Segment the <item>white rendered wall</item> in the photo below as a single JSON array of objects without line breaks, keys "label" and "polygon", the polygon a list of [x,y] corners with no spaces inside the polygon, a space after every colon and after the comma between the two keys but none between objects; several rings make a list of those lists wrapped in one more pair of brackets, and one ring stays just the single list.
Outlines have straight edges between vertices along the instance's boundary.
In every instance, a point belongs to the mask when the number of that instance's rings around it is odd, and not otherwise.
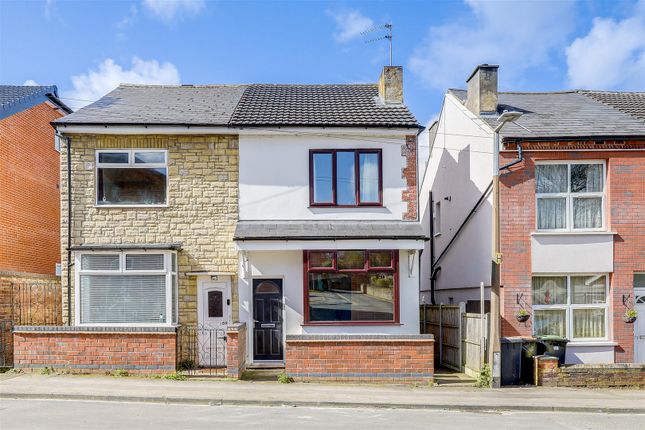
[{"label": "white rendered wall", "polygon": [[[239,220],[290,220],[337,219],[401,220],[407,206],[402,200],[402,192],[406,186],[402,171],[406,161],[401,152],[401,146],[406,143],[403,135],[380,136],[360,135],[347,136],[337,135],[331,136],[291,135],[249,135],[241,134],[239,138],[240,163],[239,180],[240,187],[239,208]],[[383,207],[333,208],[309,207],[309,149],[382,149],[383,173]]]},{"label": "white rendered wall", "polygon": [[[424,175],[419,197],[422,225],[426,234],[430,234],[429,194],[432,190],[435,202],[441,201],[441,231],[435,238],[435,258],[438,258],[492,180],[492,165],[493,135],[489,127],[469,111],[452,95],[446,94],[435,139],[432,143],[430,158]],[[449,296],[453,297],[455,302],[480,299],[478,287],[482,281],[490,285],[492,220],[492,195],[486,199],[439,264],[442,268],[437,277],[435,301],[446,303]],[[427,241],[422,258],[422,295],[429,304],[430,276],[430,243]],[[469,288],[459,292],[454,289]]]},{"label": "white rendered wall", "polygon": [[253,352],[253,334],[252,285],[253,279],[266,278],[283,279],[284,313],[284,320],[283,331],[284,335],[289,334],[348,334],[353,333],[386,334],[419,334],[418,256],[416,257],[411,277],[408,270],[408,250],[400,250],[399,257],[400,324],[394,325],[368,325],[304,326],[303,295],[304,290],[303,253],[299,251],[255,251],[247,252],[248,263],[244,263],[243,256],[240,265],[239,287],[240,307],[240,321],[246,322],[248,328],[247,345],[248,360],[252,362]]},{"label": "white rendered wall", "polygon": [[608,273],[613,272],[613,263],[614,233],[600,232],[599,233],[549,234],[539,233],[533,234],[531,239],[531,261],[533,273]]}]

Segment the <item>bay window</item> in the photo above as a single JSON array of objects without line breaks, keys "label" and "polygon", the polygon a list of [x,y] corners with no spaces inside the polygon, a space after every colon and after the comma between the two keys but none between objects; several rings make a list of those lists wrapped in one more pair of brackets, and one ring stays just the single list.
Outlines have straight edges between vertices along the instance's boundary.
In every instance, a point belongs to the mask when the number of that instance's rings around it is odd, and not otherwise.
[{"label": "bay window", "polygon": [[305,324],[331,324],[394,323],[398,322],[398,265],[397,250],[341,250],[337,251],[304,251],[305,269],[305,292],[304,296]]},{"label": "bay window", "polygon": [[99,325],[168,325],[177,322],[177,260],[175,252],[84,252],[76,256],[76,324]]},{"label": "bay window", "polygon": [[99,150],[96,154],[96,204],[100,206],[143,205],[165,205],[167,201],[167,151],[158,149],[150,150],[131,149],[133,150]]},{"label": "bay window", "polygon": [[532,280],[532,293],[534,318],[533,325],[534,335],[555,335],[568,338],[572,340],[606,340],[608,336],[607,323],[608,325],[607,275],[563,275],[561,276],[534,276]]},{"label": "bay window", "polygon": [[573,162],[544,163],[535,165],[537,205],[536,214],[538,230],[602,230],[605,224],[604,205],[605,180],[604,163],[598,162],[577,161]]},{"label": "bay window", "polygon": [[362,206],[382,206],[382,172],[381,149],[365,149],[363,150],[316,150],[310,151],[310,206],[339,206],[343,207]]}]

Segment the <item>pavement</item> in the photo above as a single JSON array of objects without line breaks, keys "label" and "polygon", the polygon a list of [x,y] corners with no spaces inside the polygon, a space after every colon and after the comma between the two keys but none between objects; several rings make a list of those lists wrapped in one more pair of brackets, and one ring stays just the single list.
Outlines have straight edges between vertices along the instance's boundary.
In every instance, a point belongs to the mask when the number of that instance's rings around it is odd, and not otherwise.
[{"label": "pavement", "polygon": [[613,430],[642,428],[643,415],[632,414],[561,413],[547,412],[467,412],[415,409],[293,407],[237,406],[218,406],[175,404],[104,402],[92,401],[22,400],[4,400],[0,401],[0,427],[4,430],[63,430],[77,429],[110,430],[134,429],[141,430],[174,430],[181,429],[202,430],[225,429],[299,430],[308,429],[322,430],[339,429],[365,430],[384,429],[462,430],[467,429],[489,430],[512,429],[533,430],[556,429]]},{"label": "pavement", "polygon": [[548,388],[542,387],[519,387],[496,389],[479,389],[468,387],[431,387],[427,386],[314,383],[302,383],[282,384],[275,382],[241,381],[215,379],[201,380],[190,379],[182,381],[134,377],[67,375],[2,374],[0,378],[0,399],[66,400],[133,402],[195,405],[244,406],[283,406],[343,408],[381,408],[474,411],[572,412],[587,413],[645,414],[645,390]]}]

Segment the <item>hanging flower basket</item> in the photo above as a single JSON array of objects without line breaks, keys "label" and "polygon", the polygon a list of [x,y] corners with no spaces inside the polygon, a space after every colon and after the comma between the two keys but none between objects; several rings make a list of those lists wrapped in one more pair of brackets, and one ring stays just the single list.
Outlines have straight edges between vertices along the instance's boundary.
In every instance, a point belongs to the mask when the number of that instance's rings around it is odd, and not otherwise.
[{"label": "hanging flower basket", "polygon": [[623,316],[623,321],[626,323],[631,324],[635,322],[638,316],[637,311],[633,309],[628,309]]},{"label": "hanging flower basket", "polygon": [[523,322],[521,323],[528,321],[530,317],[530,315],[527,311],[523,310],[521,310],[516,314],[516,318],[518,322]]}]

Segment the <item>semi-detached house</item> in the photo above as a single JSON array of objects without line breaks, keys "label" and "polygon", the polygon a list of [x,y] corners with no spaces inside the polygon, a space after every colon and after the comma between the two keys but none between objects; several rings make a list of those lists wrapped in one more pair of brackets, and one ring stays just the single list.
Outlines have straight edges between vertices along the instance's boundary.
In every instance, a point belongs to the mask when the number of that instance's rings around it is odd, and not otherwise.
[{"label": "semi-detached house", "polygon": [[[420,194],[423,226],[432,237],[434,248],[428,243],[422,269],[422,300],[442,303],[479,301],[479,284],[491,285],[493,203],[491,195],[494,135],[500,115],[506,111],[520,112],[523,116],[501,128],[500,159],[501,321],[501,336],[557,335],[569,339],[566,354],[566,363],[606,363],[645,362],[645,205],[645,94],[595,91],[529,92],[497,92],[497,66],[480,65],[469,78],[467,90],[450,89],[445,96],[439,121],[432,127],[431,153]],[[640,313],[636,322],[625,320],[625,312],[634,308]],[[517,315],[523,308],[531,317],[521,322]]]},{"label": "semi-detached house", "polygon": [[[429,380],[433,372],[431,336],[419,335],[419,255],[425,239],[417,213],[417,136],[422,128],[403,102],[402,68],[385,67],[378,84],[324,85],[239,85],[171,86],[122,85],[103,98],[54,124],[64,143],[61,149],[61,186],[64,313],[70,325],[53,331],[40,328],[18,330],[16,336],[31,347],[54,337],[76,341],[76,354],[68,357],[63,349],[47,352],[50,360],[62,366],[96,369],[167,370],[186,364],[196,367],[227,366],[228,375],[238,376],[246,366],[285,366],[289,376],[302,379]],[[83,347],[83,342],[99,337],[113,354]],[[48,365],[25,357],[24,368]],[[182,337],[187,329],[195,337]]]}]

